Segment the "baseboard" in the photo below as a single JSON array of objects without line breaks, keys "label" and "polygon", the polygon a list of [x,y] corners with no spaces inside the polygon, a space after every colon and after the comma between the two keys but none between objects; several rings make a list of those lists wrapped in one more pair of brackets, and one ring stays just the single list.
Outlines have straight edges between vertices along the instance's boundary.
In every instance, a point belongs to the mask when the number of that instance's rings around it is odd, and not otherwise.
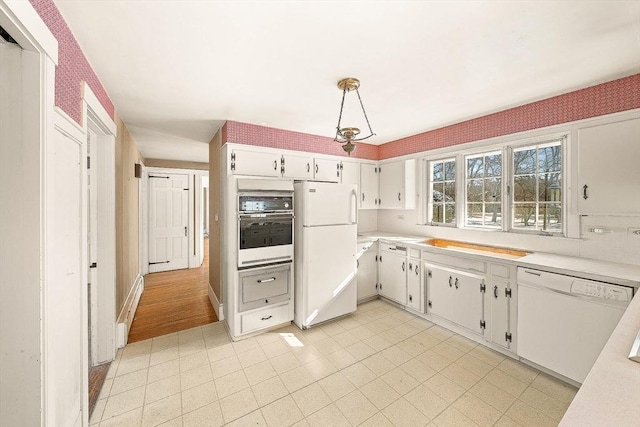
[{"label": "baseboard", "polygon": [[128,338],[128,334],[136,312],[140,298],[144,289],[144,277],[139,273],[136,277],[121,311],[118,317],[116,333],[116,342],[117,348],[122,348],[127,344]]},{"label": "baseboard", "polygon": [[212,289],[210,285],[208,287],[208,293],[209,299],[219,320],[220,321],[224,320],[224,313],[223,306],[219,301],[215,293]]}]

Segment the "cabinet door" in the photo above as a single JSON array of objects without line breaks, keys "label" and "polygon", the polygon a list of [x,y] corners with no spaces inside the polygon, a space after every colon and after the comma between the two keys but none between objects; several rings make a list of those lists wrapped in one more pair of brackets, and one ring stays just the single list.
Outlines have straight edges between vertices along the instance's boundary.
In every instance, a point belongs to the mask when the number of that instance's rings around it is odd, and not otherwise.
[{"label": "cabinet door", "polygon": [[404,181],[404,161],[395,161],[397,162],[386,163],[380,166],[380,171],[379,178],[380,186],[379,190],[380,208],[399,209],[403,207],[404,199],[404,191],[403,187]]},{"label": "cabinet door", "polygon": [[378,294],[377,283],[377,265],[376,261],[377,257],[377,244],[373,244],[358,260],[357,281],[357,297],[359,301],[372,297]]},{"label": "cabinet door", "polygon": [[313,158],[305,156],[283,155],[281,159],[283,170],[283,177],[302,180],[308,180],[313,178]]},{"label": "cabinet door", "polygon": [[603,125],[580,129],[578,141],[578,214],[640,214],[640,166],[640,119],[634,119]]},{"label": "cabinet door", "polygon": [[427,266],[428,272],[427,286],[430,311],[433,314],[444,318],[479,334],[484,333],[480,322],[484,320],[483,313],[483,303],[484,295],[481,291],[481,284],[484,284],[484,277],[477,275],[443,267]]},{"label": "cabinet door", "polygon": [[510,316],[510,296],[511,290],[509,282],[504,279],[498,279],[492,276],[492,281],[487,290],[489,295],[490,303],[490,316],[489,335],[488,339],[495,344],[508,348],[510,347],[510,340],[507,339],[507,334],[511,333],[509,318]]},{"label": "cabinet door", "polygon": [[375,209],[378,207],[379,189],[379,182],[378,178],[377,165],[372,163],[360,163],[360,209]]},{"label": "cabinet door", "polygon": [[424,313],[424,297],[422,275],[422,269],[421,260],[414,258],[410,258],[408,270],[407,285],[407,306],[418,312]]},{"label": "cabinet door", "polygon": [[406,306],[407,298],[407,259],[406,255],[401,255],[391,252],[381,251],[379,257],[380,261],[379,282],[379,293],[384,296],[401,304]]},{"label": "cabinet door", "polygon": [[320,159],[314,159],[314,180],[319,181],[334,182],[338,182],[340,178],[339,162],[334,160]]},{"label": "cabinet door", "polygon": [[353,184],[357,186],[359,192],[360,173],[359,164],[356,162],[352,162],[342,161],[340,164],[341,183],[346,184]]},{"label": "cabinet door", "polygon": [[238,175],[269,176],[276,177],[281,176],[280,164],[281,156],[277,154],[234,149],[229,156],[231,156],[229,164],[231,173]]}]

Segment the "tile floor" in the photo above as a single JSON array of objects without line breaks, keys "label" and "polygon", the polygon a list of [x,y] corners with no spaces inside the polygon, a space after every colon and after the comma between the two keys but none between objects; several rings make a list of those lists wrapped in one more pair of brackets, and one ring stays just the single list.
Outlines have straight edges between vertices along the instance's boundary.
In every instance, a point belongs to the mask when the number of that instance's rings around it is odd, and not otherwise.
[{"label": "tile floor", "polygon": [[216,323],[132,344],[119,351],[109,371],[90,424],[102,426],[216,426],[220,425],[317,426],[537,426],[557,425],[576,392],[575,388],[380,300],[362,304],[354,315],[302,332],[294,325],[232,344],[222,324]]}]

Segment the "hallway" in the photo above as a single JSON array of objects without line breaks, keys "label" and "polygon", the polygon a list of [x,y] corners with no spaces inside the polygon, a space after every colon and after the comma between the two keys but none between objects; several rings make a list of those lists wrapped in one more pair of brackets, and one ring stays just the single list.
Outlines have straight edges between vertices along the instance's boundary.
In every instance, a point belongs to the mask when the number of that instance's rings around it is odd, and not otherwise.
[{"label": "hallway", "polygon": [[203,263],[200,268],[188,269],[149,274],[144,277],[145,288],[142,294],[128,338],[128,344],[204,325],[218,321],[217,317],[208,297],[209,247],[209,239],[205,239],[204,246],[205,250]]}]

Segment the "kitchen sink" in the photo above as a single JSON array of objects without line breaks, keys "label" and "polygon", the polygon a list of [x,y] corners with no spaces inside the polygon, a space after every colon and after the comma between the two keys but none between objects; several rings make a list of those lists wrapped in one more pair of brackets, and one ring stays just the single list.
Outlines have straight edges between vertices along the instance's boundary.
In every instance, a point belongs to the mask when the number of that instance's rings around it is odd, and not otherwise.
[{"label": "kitchen sink", "polygon": [[423,243],[431,246],[449,249],[463,252],[472,253],[495,256],[512,259],[520,258],[529,254],[529,252],[515,249],[482,245],[443,239],[434,239],[428,239],[422,242]]}]

